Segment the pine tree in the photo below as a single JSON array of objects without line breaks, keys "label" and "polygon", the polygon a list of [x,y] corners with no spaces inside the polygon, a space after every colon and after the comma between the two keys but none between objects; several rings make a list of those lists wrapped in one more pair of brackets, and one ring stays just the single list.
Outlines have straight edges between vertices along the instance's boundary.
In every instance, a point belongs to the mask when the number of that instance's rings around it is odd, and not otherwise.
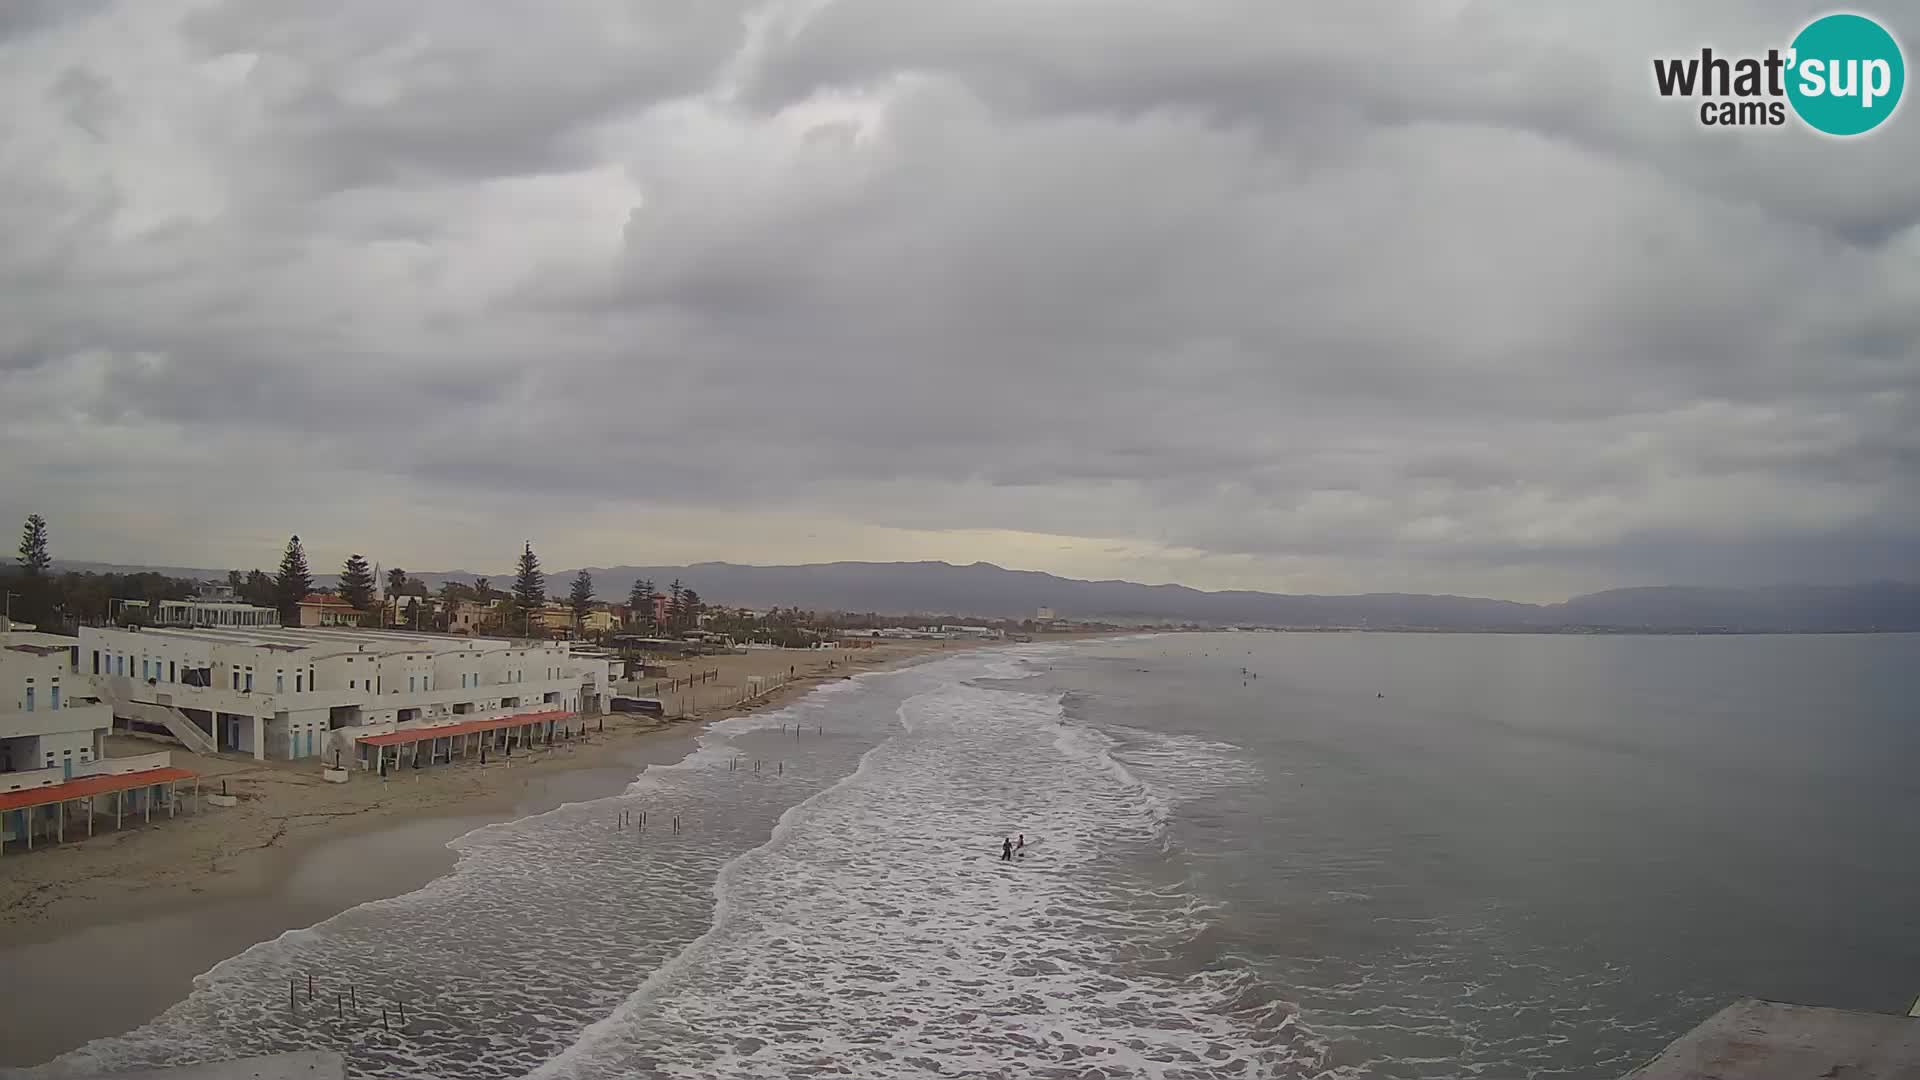
[{"label": "pine tree", "polygon": [[669,586],[669,602],[667,608],[667,624],[669,629],[677,630],[681,624],[683,609],[684,587],[677,577]]},{"label": "pine tree", "polygon": [[50,612],[52,591],[49,573],[51,562],[48,543],[48,531],[45,519],[37,513],[29,516],[23,527],[18,559],[22,569],[22,579],[19,584],[19,603],[12,608],[13,617],[36,624],[44,621]]},{"label": "pine tree", "polygon": [[275,582],[275,599],[284,625],[293,626],[299,623],[298,603],[312,590],[312,577],[299,536],[293,535],[287,545]]},{"label": "pine tree", "polygon": [[581,569],[572,582],[569,597],[576,627],[581,626],[586,615],[591,608],[594,595],[594,590],[591,576],[587,570]]},{"label": "pine tree", "polygon": [[372,608],[374,597],[374,578],[371,566],[362,555],[355,553],[349,556],[343,565],[340,581],[340,591],[344,599],[357,610],[366,611]]},{"label": "pine tree", "polygon": [[44,518],[37,513],[29,516],[23,527],[18,560],[27,576],[45,576],[51,564],[49,552],[47,523]]},{"label": "pine tree", "polygon": [[697,629],[702,608],[702,603],[697,592],[689,586],[683,593],[681,602],[683,623],[689,628]]},{"label": "pine tree", "polygon": [[634,589],[626,595],[626,603],[635,610],[627,616],[633,624],[650,633],[659,630],[659,619],[653,618],[653,580],[649,578],[639,578],[634,584]]},{"label": "pine tree", "polygon": [[545,581],[538,559],[528,541],[519,560],[513,592],[514,600],[523,613],[542,607],[546,602]]}]

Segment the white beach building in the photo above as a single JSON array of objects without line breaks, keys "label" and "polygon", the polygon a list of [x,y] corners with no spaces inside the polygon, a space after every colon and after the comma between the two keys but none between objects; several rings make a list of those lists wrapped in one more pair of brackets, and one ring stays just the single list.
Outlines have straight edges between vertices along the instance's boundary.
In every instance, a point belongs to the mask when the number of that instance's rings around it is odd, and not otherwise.
[{"label": "white beach building", "polygon": [[165,731],[199,752],[243,752],[261,759],[318,759],[346,766],[378,763],[373,747],[452,738],[537,715],[546,726],[601,711],[615,660],[574,650],[569,642],[470,638],[439,634],[325,627],[263,628],[82,628],[76,669],[111,707],[113,715],[140,729]]},{"label": "white beach building", "polygon": [[103,756],[102,741],[112,726],[109,708],[95,699],[88,683],[71,675],[73,638],[18,630],[0,621],[0,773],[16,774],[34,771],[70,778],[76,766],[85,766]]},{"label": "white beach building", "polygon": [[0,618],[0,851],[8,843],[31,848],[36,836],[63,841],[70,828],[92,834],[96,810],[110,809],[116,826],[130,812],[147,821],[157,807],[172,816],[179,802],[179,785],[193,781],[192,773],[172,767],[169,752],[108,758],[104,753],[104,740],[112,725],[110,707],[94,698],[90,682],[74,674],[75,638],[31,632]]}]

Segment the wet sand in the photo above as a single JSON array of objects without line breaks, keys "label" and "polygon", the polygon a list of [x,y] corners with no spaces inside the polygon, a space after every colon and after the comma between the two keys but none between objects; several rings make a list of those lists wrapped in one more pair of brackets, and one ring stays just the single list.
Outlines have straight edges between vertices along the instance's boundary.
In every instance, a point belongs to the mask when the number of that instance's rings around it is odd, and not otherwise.
[{"label": "wet sand", "polygon": [[[452,869],[458,856],[447,843],[476,828],[620,793],[648,764],[677,762],[693,749],[693,729],[668,730],[621,749],[606,765],[530,776],[515,798],[501,801],[491,813],[454,812],[342,831],[284,853],[269,872],[275,882],[258,895],[169,904],[147,915],[92,926],[49,940],[0,949],[0,966],[15,989],[0,1016],[0,1067],[38,1064],[94,1039],[136,1028],[188,994],[197,975],[256,944],[323,921],[362,903],[412,892]],[[33,994],[16,992],[30,984]]]}]

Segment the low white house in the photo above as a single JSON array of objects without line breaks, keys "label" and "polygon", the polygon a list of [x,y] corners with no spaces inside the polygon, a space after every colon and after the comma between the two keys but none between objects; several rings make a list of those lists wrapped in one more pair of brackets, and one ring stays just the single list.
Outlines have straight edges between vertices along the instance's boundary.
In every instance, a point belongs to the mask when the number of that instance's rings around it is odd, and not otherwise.
[{"label": "low white house", "polygon": [[102,741],[112,726],[110,708],[95,699],[88,681],[75,678],[70,669],[75,639],[19,630],[0,620],[0,773],[44,772],[65,778],[103,756]]},{"label": "low white house", "polygon": [[240,629],[82,628],[77,653],[77,669],[119,717],[136,726],[167,731],[193,749],[208,752],[237,751],[263,759],[318,758],[346,765],[364,760],[368,739],[402,730],[428,729],[522,715],[569,716],[599,713],[611,679],[611,661],[603,655],[575,654],[569,642],[490,639],[403,631],[317,627]]}]

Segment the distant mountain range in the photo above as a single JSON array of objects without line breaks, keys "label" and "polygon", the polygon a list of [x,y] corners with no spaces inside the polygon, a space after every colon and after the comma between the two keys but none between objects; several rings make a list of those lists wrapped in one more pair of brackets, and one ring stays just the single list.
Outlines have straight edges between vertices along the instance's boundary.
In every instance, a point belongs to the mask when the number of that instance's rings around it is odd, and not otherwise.
[{"label": "distant mountain range", "polygon": [[[1328,596],[1199,590],[1177,585],[1146,585],[1116,580],[1086,581],[986,564],[842,562],[791,566],[754,566],[716,562],[679,566],[589,567],[601,598],[619,600],[636,578],[651,578],[661,590],[677,578],[712,603],[759,608],[774,606],[887,614],[943,614],[984,618],[1028,618],[1046,606],[1062,618],[1124,622],[1324,628],[1349,627],[1458,630],[1616,630],[1785,632],[1920,631],[1920,584],[1888,582],[1847,586],[1777,586],[1753,588],[1648,587],[1610,590],[1543,605],[1458,596],[1395,593]],[[61,562],[59,569],[124,572],[151,571],[182,577],[224,579],[225,570]],[[411,574],[435,588],[447,580],[471,583],[478,575],[459,570]],[[548,572],[549,594],[563,595],[575,569]],[[509,585],[510,574],[490,575],[496,589]],[[333,575],[316,575],[316,584],[333,585]]]}]

